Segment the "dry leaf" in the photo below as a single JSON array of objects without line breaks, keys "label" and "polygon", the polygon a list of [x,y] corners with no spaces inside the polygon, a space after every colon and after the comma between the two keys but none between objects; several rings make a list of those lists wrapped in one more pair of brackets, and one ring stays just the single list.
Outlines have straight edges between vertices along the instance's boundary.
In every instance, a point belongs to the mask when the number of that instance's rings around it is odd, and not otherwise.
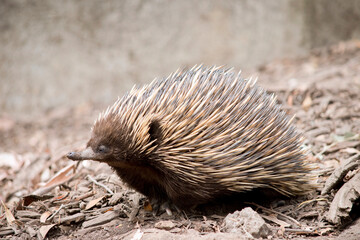
[{"label": "dry leaf", "polygon": [[70,170],[75,170],[75,167],[76,163],[73,163],[65,167],[55,174],[43,187],[46,187],[54,185],[59,185],[59,182],[62,183],[67,181],[74,175],[72,174],[69,175]]},{"label": "dry leaf", "polygon": [[16,221],[13,215],[9,209],[7,207],[1,199],[1,202],[4,208],[6,219],[9,225],[10,225]]},{"label": "dry leaf", "polygon": [[43,213],[40,218],[40,222],[42,223],[46,223],[47,218],[52,214],[50,211],[47,211]]},{"label": "dry leaf", "polygon": [[37,201],[43,201],[49,199],[53,197],[52,195],[44,195],[40,196],[34,195],[27,195],[22,198],[22,202],[21,206],[18,207],[21,208],[24,206],[27,206],[31,204],[32,202]]},{"label": "dry leaf", "polygon": [[153,209],[150,203],[148,202],[144,205],[144,209],[147,211],[152,211]]},{"label": "dry leaf", "polygon": [[39,188],[32,193],[34,195],[42,195],[50,191],[57,186],[58,186],[70,180],[75,174],[70,172],[72,171],[70,170],[75,170],[76,163],[73,163],[69,165],[62,169],[56,174],[43,186]]},{"label": "dry leaf", "polygon": [[293,106],[293,96],[291,95],[289,95],[287,99],[287,103],[289,106]]},{"label": "dry leaf", "polygon": [[57,196],[53,198],[53,201],[59,201],[64,200],[68,197],[69,193],[68,191],[66,194],[64,194]]},{"label": "dry leaf", "polygon": [[312,104],[312,100],[310,96],[311,95],[306,95],[306,96],[302,104],[302,108],[306,111],[308,111]]},{"label": "dry leaf", "polygon": [[269,215],[260,214],[262,218],[266,219],[267,220],[277,224],[282,227],[289,227],[292,226],[288,223],[286,223],[286,222],[279,219],[273,214]]},{"label": "dry leaf", "polygon": [[39,230],[40,233],[43,238],[44,239],[51,228],[57,224],[49,224],[51,225],[46,225],[41,227]]},{"label": "dry leaf", "polygon": [[102,197],[95,199],[94,199],[89,202],[88,203],[85,208],[85,210],[87,210],[93,207],[94,206],[105,197],[103,195]]}]

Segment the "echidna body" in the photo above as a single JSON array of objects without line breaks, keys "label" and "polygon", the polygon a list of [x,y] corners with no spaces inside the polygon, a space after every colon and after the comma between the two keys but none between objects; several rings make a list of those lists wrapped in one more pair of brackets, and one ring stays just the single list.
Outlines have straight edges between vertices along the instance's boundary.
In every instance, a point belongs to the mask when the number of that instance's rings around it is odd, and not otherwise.
[{"label": "echidna body", "polygon": [[231,70],[220,67],[205,68],[200,66],[188,70],[178,71],[163,79],[155,80],[150,84],[141,88],[134,88],[99,116],[92,129],[92,135],[84,151],[69,153],[68,157],[75,160],[91,159],[106,163],[113,168],[125,183],[148,197],[161,203],[168,201],[181,208],[205,203],[220,196],[249,191],[258,188],[269,188],[288,196],[301,195],[313,189],[309,179],[311,169],[306,160],[306,155],[302,148],[303,138],[291,124],[290,119],[276,102],[275,98],[256,85],[254,81],[243,79]]}]

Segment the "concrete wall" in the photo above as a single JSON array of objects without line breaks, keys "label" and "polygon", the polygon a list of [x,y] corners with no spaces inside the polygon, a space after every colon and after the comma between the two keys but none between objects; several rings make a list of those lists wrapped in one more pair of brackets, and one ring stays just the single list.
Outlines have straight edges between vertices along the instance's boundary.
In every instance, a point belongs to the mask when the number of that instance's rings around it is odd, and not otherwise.
[{"label": "concrete wall", "polygon": [[315,0],[306,0],[304,7],[305,24],[304,41],[310,48],[322,46],[336,43],[340,41],[351,39],[360,39],[360,0]]},{"label": "concrete wall", "polygon": [[[359,1],[346,1],[278,0],[274,1],[246,0],[239,1],[195,0],[172,1],[168,0],[125,0],[121,1],[71,0],[53,1],[31,0],[0,0],[0,115],[4,113],[20,116],[35,116],[47,109],[58,106],[73,106],[90,101],[98,103],[110,104],[133,85],[149,82],[155,77],[164,76],[180,67],[191,66],[198,63],[226,65],[233,66],[237,69],[252,67],[275,58],[298,56],[305,53],[312,47],[359,36]],[[349,18],[356,21],[350,24],[343,17]]]}]

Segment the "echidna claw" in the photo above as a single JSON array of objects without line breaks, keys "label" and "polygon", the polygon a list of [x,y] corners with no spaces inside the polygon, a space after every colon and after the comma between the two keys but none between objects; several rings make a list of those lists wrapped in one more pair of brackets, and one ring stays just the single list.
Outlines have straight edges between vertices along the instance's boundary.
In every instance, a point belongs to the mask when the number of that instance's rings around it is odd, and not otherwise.
[{"label": "echidna claw", "polygon": [[178,207],[171,203],[167,201],[160,204],[158,200],[153,200],[152,199],[151,204],[153,211],[153,213],[155,216],[159,214],[160,213],[166,212],[168,216],[172,216],[173,215],[173,211],[170,209],[173,209],[180,213],[181,212]]},{"label": "echidna claw", "polygon": [[172,212],[170,208],[167,208],[165,209],[167,214],[170,216],[172,216]]}]

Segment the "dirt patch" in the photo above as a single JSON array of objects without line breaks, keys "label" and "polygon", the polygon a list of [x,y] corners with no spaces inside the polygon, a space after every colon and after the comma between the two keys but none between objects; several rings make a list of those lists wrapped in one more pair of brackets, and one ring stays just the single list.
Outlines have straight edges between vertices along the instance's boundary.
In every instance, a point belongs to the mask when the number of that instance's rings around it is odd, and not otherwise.
[{"label": "dirt patch", "polygon": [[[0,231],[0,238],[42,238],[46,235],[50,239],[99,239],[103,238],[112,239],[239,239],[239,234],[224,233],[223,220],[229,211],[223,203],[215,203],[194,211],[169,215],[154,216],[145,198],[131,189],[127,188],[106,165],[88,161],[77,163],[68,160],[64,157],[67,152],[84,146],[89,136],[91,126],[101,107],[88,104],[72,109],[61,108],[49,111],[40,119],[33,119],[21,122],[4,115],[0,115],[0,176],[1,192]],[[277,199],[263,204],[253,201],[242,205],[250,206],[262,216],[268,224],[273,238],[317,238],[321,239],[338,238],[356,239],[360,223],[354,220],[360,215],[353,211],[347,220],[348,228],[340,228],[326,221],[326,215],[337,190],[333,189],[328,194],[320,195],[323,185],[331,173],[343,162],[359,153],[360,148],[360,45],[357,41],[339,44],[330,48],[316,50],[307,58],[277,61],[265,65],[254,71],[260,78],[260,84],[278,96],[278,100],[290,114],[295,114],[294,122],[304,133],[306,137],[305,147],[309,150],[311,161],[318,165],[319,189],[311,194],[298,199]]]}]

